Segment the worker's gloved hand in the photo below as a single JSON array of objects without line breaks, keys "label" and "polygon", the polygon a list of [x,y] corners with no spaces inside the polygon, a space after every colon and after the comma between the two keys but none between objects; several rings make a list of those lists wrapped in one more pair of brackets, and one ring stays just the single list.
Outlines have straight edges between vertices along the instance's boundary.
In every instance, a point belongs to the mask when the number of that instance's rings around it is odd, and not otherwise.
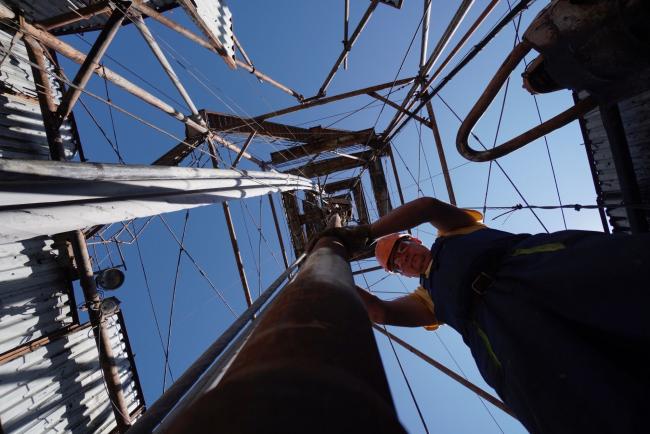
[{"label": "worker's gloved hand", "polygon": [[371,244],[373,240],[371,233],[370,225],[358,225],[356,226],[349,226],[337,228],[328,228],[318,234],[309,242],[307,252],[311,251],[319,239],[323,237],[335,237],[341,240],[351,254],[363,249]]}]

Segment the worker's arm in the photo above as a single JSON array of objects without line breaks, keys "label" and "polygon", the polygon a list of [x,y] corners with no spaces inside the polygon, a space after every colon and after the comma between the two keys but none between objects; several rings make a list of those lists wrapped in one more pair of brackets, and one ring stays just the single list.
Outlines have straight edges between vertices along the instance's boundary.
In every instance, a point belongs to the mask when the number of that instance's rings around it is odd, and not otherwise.
[{"label": "worker's arm", "polygon": [[437,320],[434,314],[423,304],[415,298],[410,296],[401,297],[393,300],[382,300],[365,290],[357,286],[356,288],[367,309],[370,318],[374,323],[408,327],[429,326],[437,324]]},{"label": "worker's arm", "polygon": [[434,198],[426,197],[422,197],[407,203],[395,209],[371,224],[370,230],[372,238],[378,238],[395,232],[399,232],[413,228],[423,223],[429,222],[438,229],[443,232],[447,232],[476,223],[474,218],[461,209]]}]

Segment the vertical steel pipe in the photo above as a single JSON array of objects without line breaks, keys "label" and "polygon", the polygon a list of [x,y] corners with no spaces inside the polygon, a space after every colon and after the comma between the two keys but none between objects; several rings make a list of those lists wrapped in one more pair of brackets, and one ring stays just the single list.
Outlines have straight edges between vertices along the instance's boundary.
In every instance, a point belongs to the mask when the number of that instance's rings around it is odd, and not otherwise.
[{"label": "vertical steel pipe", "polygon": [[110,338],[99,308],[101,300],[97,291],[85,237],[80,230],[70,232],[70,241],[74,252],[74,256],[80,279],[80,283],[88,308],[88,312],[99,354],[99,361],[107,388],[109,398],[119,432],[124,433],[131,425],[128,407],[123,392],[116,361],[110,342]]},{"label": "vertical steel pipe", "polygon": [[[343,41],[344,47],[348,47],[349,35],[349,25],[350,5],[349,0],[344,0],[344,37]],[[347,53],[344,59],[344,69],[347,70],[348,68],[348,58]]]},{"label": "vertical steel pipe", "polygon": [[[254,303],[241,314],[224,332],[165,392],[159,399],[152,404],[141,418],[137,420],[133,427],[129,430],[129,434],[150,434],[211,366],[220,355],[224,352],[250,321],[254,318],[255,314],[271,297],[293,270],[306,258],[303,254],[289,267],[256,299]],[[196,432],[202,432],[206,429],[201,429]],[[186,399],[192,398],[187,395]]]},{"label": "vertical steel pipe", "polygon": [[346,250],[336,238],[327,237],[320,240],[293,282],[288,285],[261,317],[256,328],[236,359],[217,387],[207,393],[177,419],[167,432],[174,433],[198,432],[208,427],[211,431],[244,433],[301,432],[322,433],[347,432],[404,433],[396,414],[368,317],[362,302],[355,290]]}]

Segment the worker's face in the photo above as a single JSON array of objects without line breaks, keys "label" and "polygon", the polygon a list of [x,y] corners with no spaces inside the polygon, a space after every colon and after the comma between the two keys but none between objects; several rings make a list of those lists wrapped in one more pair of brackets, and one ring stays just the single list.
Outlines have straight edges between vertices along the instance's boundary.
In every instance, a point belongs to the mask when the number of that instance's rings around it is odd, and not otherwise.
[{"label": "worker's face", "polygon": [[428,266],[431,260],[431,254],[430,250],[421,244],[411,240],[406,239],[399,242],[393,254],[392,259],[393,271],[397,272],[408,277],[417,277],[425,273]]}]

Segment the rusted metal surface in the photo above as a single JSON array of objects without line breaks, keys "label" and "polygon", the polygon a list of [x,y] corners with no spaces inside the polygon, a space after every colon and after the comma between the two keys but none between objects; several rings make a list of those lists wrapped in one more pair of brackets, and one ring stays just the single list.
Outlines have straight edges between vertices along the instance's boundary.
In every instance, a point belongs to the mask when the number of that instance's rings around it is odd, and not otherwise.
[{"label": "rusted metal surface", "polygon": [[[600,1],[578,2],[566,0],[555,0],[539,13],[524,34],[523,39],[527,41],[540,53],[542,62],[532,62],[527,71],[530,75],[528,83],[534,87],[536,83],[552,82],[555,86],[576,91],[586,90],[599,101],[609,103],[650,88],[650,57],[647,52],[650,41],[650,31],[647,24],[650,19],[650,7],[646,1]],[[543,81],[535,80],[543,75]]]},{"label": "rusted metal surface", "polygon": [[93,271],[88,252],[85,238],[81,230],[70,233],[70,240],[74,253],[75,264],[79,273],[80,283],[88,309],[89,316],[99,353],[99,360],[108,392],[109,398],[112,404],[119,432],[125,432],[131,424],[128,407],[123,392],[118,368],[104,319],[99,308],[101,300],[96,287]]},{"label": "rusted metal surface", "polygon": [[236,156],[232,164],[232,168],[235,168],[238,164],[244,154],[252,142],[252,141],[256,134],[255,132],[252,132],[248,137],[245,142],[240,151]]},{"label": "rusted metal surface", "polygon": [[61,160],[65,159],[65,151],[60,130],[60,123],[56,121],[55,114],[57,107],[47,71],[46,59],[42,48],[39,43],[29,36],[25,36],[25,45],[29,58],[37,67],[32,69],[34,76],[34,82],[37,90],[40,90],[37,95],[45,129],[51,160]]},{"label": "rusted metal surface", "polygon": [[392,210],[392,206],[391,202],[384,170],[381,158],[379,156],[368,163],[368,171],[370,176],[373,192],[377,206],[377,209],[380,217],[386,215]]},{"label": "rusted metal surface", "polygon": [[61,124],[73,110],[74,106],[92,75],[94,71],[98,69],[100,61],[116,34],[126,15],[131,2],[118,2],[112,11],[111,15],[94,43],[90,49],[72,82],[74,84],[67,89],[56,113],[57,122]]},{"label": "rusted metal surface", "polygon": [[428,126],[427,120],[414,113],[410,112],[396,103],[387,98],[384,97],[375,92],[369,92],[368,95],[376,99],[385,103],[389,106],[397,110],[397,111],[408,115],[414,119],[417,120],[423,124]]},{"label": "rusted metal surface", "polygon": [[[374,341],[367,313],[355,289],[346,251],[338,239],[324,238],[319,241],[295,279],[283,291],[260,319],[256,328],[218,385],[203,396],[174,422],[168,432],[175,433],[198,431],[208,426],[214,431],[248,433],[271,432],[362,432],[405,433],[398,421],[377,347]],[[328,414],[323,417],[324,408]]]},{"label": "rusted metal surface", "polygon": [[275,117],[309,108],[326,104],[332,102],[366,94],[372,91],[378,91],[399,86],[413,82],[417,77],[410,77],[402,79],[351,91],[328,97],[311,99],[300,104],[282,109],[259,115],[254,118],[256,121],[260,121]]},{"label": "rusted metal surface", "polygon": [[190,137],[176,145],[152,163],[153,165],[170,166],[177,166],[199,146],[206,138],[202,135],[197,135],[199,136]]},{"label": "rusted metal surface", "polygon": [[[111,82],[126,91],[200,132],[207,132],[206,128],[198,124],[194,121],[168,104],[106,67],[103,66],[92,71],[99,76]],[[32,36],[49,48],[54,50],[78,64],[83,64],[86,59],[85,55],[53,35],[26,22],[20,25],[20,30],[25,33]]]},{"label": "rusted metal surface", "polygon": [[451,176],[448,167],[443,145],[432,104],[429,100],[426,106],[429,117],[429,125],[433,135],[443,175],[449,198],[450,203],[455,206],[456,204],[456,200],[451,179]]},{"label": "rusted metal surface", "polygon": [[342,180],[328,183],[323,186],[324,192],[331,194],[343,190],[351,190],[358,181],[355,177]]},{"label": "rusted metal surface", "polygon": [[284,171],[284,173],[294,174],[298,174],[303,177],[310,178],[321,176],[335,172],[363,166],[374,155],[374,151],[365,151],[357,153],[351,155],[356,158],[339,157],[328,159]]},{"label": "rusted metal surface", "polygon": [[352,190],[353,197],[355,202],[355,206],[357,211],[357,215],[360,224],[370,224],[370,219],[366,202],[365,196],[363,190],[362,185],[359,181]]},{"label": "rusted metal surface", "polygon": [[378,0],[371,0],[370,4],[361,19],[350,38],[345,41],[344,47],[341,53],[325,79],[318,92],[317,97],[324,97],[327,89],[338,69],[345,59],[363,30],[372,15],[378,4]]},{"label": "rusted metal surface", "polygon": [[49,334],[34,340],[20,344],[20,345],[0,354],[0,365],[8,362],[29,353],[62,337],[76,332],[80,330],[90,327],[90,322],[81,325],[77,324],[71,324],[57,329]]},{"label": "rusted metal surface", "polygon": [[524,133],[489,150],[479,151],[472,149],[469,145],[468,140],[472,130],[487,108],[496,96],[507,78],[532,47],[529,43],[523,41],[516,46],[503,63],[478,100],[472,108],[462,123],[457,134],[456,145],[459,152],[462,156],[471,161],[480,162],[492,160],[508,154],[553,131],[568,124],[595,107],[597,103],[593,98],[586,98],[570,108]]},{"label": "rusted metal surface", "polygon": [[[254,303],[243,312],[214,343],[209,346],[204,352],[163,394],[159,399],[150,406],[148,410],[129,431],[129,434],[151,434],[160,423],[201,378],[215,361],[250,322],[261,307],[265,305],[282,284],[305,258],[303,254],[289,267],[256,299]],[[185,398],[193,398],[189,396]]]},{"label": "rusted metal surface", "polygon": [[271,153],[271,160],[273,164],[279,164],[296,159],[315,154],[327,151],[331,151],[348,146],[356,144],[364,145],[373,148],[377,146],[374,129],[373,128],[355,132],[339,131],[329,129],[334,137],[323,137],[319,135],[323,133],[322,131],[315,131],[316,137],[307,140],[305,145],[294,146],[290,148]]},{"label": "rusted metal surface", "polygon": [[377,325],[373,325],[374,329],[387,337],[429,364],[457,382],[470,390],[496,407],[513,417],[516,418],[515,414],[500,400],[492,395],[488,392],[480,388],[454,372],[435,360],[386,330],[382,327]]},{"label": "rusted metal surface", "polygon": [[36,23],[39,26],[49,31],[61,27],[81,21],[84,21],[94,17],[111,11],[110,1],[99,1],[101,2],[94,3],[87,6],[46,19]]}]

